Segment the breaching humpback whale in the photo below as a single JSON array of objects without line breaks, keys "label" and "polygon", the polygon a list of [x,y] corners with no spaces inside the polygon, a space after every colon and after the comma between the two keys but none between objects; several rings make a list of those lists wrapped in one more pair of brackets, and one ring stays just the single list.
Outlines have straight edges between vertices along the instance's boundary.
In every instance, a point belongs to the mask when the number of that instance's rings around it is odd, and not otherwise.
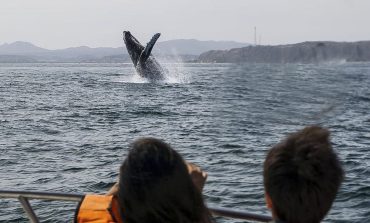
[{"label": "breaching humpback whale", "polygon": [[128,31],[123,31],[123,39],[125,43],[128,53],[130,56],[136,70],[139,75],[152,81],[155,81],[164,79],[164,75],[166,71],[164,70],[151,54],[151,52],[156,42],[160,36],[160,33],[156,33],[148,43],[145,47],[141,45],[139,41]]}]

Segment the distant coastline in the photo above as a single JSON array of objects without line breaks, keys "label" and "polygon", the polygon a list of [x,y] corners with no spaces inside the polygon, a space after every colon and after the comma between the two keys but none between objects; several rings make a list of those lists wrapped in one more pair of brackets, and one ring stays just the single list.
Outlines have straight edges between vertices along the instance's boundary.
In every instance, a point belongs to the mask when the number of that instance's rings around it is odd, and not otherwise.
[{"label": "distant coastline", "polygon": [[314,41],[316,42],[306,42],[294,44],[273,46],[267,46],[261,45],[238,48],[227,50],[215,50],[206,52],[201,54],[198,59],[198,62],[210,63],[316,63],[332,61],[363,62],[370,61],[370,41],[349,42]]},{"label": "distant coastline", "polygon": [[[212,63],[314,63],[340,61],[355,62],[365,62],[370,61],[370,41],[348,42],[338,42],[324,41],[304,42],[295,44],[279,45],[274,46],[264,45],[260,45],[254,46],[247,43],[241,43],[229,41],[209,41],[187,40],[170,40],[172,41],[159,42],[157,47],[153,52],[159,60],[170,62],[189,62]],[[0,45],[0,63],[127,63],[131,62],[125,48],[121,47],[113,48],[106,47],[92,48],[85,46],[54,50],[43,49],[27,42],[16,42],[11,44],[6,44]]]},{"label": "distant coastline", "polygon": [[[31,43],[18,41],[13,43],[0,45],[0,63],[46,63],[50,62],[87,63],[120,63],[131,62],[126,50],[126,48],[122,47],[112,48],[114,47],[105,47],[91,48],[86,46],[74,47],[64,49],[52,50],[46,49],[36,46]],[[250,44],[231,41],[201,41],[193,39],[179,39],[159,42],[154,49],[153,52],[157,57],[170,62],[174,61],[177,62],[196,61],[201,53],[204,52],[215,49],[222,50],[247,46]]]}]

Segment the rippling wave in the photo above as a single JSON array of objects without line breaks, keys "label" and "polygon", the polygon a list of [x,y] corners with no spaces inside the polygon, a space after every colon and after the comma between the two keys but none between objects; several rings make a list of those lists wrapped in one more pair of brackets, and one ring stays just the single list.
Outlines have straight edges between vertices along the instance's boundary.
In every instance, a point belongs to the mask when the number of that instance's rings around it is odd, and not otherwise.
[{"label": "rippling wave", "polygon": [[[310,65],[250,64],[179,64],[169,65],[171,73],[167,81],[154,84],[138,78],[130,64],[0,64],[0,167],[0,189],[8,189],[82,193],[103,193],[116,181],[120,164],[127,153],[127,145],[136,138],[143,136],[152,136],[161,138],[172,144],[185,158],[201,165],[210,175],[204,192],[207,201],[214,206],[222,206],[264,214],[270,214],[264,204],[262,178],[262,164],[267,150],[287,134],[309,124],[321,124],[331,129],[333,143],[346,170],[346,177],[336,201],[325,222],[370,222],[370,148],[370,116],[369,112],[370,92],[370,63],[331,63]],[[32,201],[42,221],[65,222],[73,218],[75,204],[68,203]],[[11,199],[0,203],[0,222],[27,222],[20,205]],[[239,222],[231,219],[218,219],[218,222]]]}]

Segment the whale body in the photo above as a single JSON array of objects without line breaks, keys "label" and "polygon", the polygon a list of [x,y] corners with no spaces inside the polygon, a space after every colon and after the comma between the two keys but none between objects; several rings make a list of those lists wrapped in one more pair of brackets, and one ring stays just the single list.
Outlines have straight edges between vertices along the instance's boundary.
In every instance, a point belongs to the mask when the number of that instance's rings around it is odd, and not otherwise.
[{"label": "whale body", "polygon": [[142,77],[149,79],[150,81],[154,81],[163,80],[164,76],[167,71],[161,67],[161,66],[151,54],[151,52],[156,42],[160,36],[160,33],[156,33],[147,44],[145,47],[141,45],[139,41],[128,31],[123,31],[123,39],[125,43],[128,53],[138,74]]}]

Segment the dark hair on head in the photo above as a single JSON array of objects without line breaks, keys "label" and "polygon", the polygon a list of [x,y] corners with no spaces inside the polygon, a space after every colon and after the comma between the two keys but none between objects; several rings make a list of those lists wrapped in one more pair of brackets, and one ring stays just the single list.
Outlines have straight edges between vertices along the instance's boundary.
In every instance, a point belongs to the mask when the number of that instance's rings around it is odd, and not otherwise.
[{"label": "dark hair on head", "polygon": [[119,187],[117,196],[121,209],[122,220],[126,223],[164,223],[168,222],[189,223],[202,223],[211,222],[208,210],[205,205],[200,191],[196,188],[191,179],[184,161],[180,155],[167,144],[159,139],[151,138],[142,138],[135,141],[131,146],[128,156],[121,166],[120,171]]},{"label": "dark hair on head", "polygon": [[272,210],[276,218],[287,223],[317,223],[321,221],[330,209],[344,176],[342,168],[337,156],[333,150],[329,138],[329,130],[318,126],[309,126],[287,137],[287,139],[274,146],[268,153],[264,165],[264,181],[265,191],[272,201]]}]

